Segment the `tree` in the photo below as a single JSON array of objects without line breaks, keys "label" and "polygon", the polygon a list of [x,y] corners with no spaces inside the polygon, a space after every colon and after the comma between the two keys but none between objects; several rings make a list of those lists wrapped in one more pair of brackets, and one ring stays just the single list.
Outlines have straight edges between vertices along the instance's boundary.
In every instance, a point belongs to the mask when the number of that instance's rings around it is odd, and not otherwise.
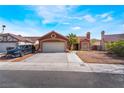
[{"label": "tree", "polygon": [[77,38],[75,34],[71,33],[68,35],[68,40],[69,38],[68,42],[70,46],[70,50],[73,50],[73,45],[77,43]]},{"label": "tree", "polygon": [[95,43],[101,41],[98,39],[91,39],[90,42],[91,40],[91,45],[93,45]]},{"label": "tree", "polygon": [[124,41],[120,40],[122,41],[119,41],[111,43],[107,43],[107,49],[109,53],[112,53],[117,55],[118,56],[123,56],[124,58]]}]

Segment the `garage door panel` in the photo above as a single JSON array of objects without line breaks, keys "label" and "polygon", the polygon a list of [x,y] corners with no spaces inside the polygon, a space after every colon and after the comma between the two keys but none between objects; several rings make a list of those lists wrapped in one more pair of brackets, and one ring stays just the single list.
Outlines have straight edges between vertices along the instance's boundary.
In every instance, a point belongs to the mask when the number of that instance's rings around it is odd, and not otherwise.
[{"label": "garage door panel", "polygon": [[43,45],[43,52],[47,52],[45,53],[50,52],[64,52],[65,50],[65,43],[63,42],[44,42]]}]

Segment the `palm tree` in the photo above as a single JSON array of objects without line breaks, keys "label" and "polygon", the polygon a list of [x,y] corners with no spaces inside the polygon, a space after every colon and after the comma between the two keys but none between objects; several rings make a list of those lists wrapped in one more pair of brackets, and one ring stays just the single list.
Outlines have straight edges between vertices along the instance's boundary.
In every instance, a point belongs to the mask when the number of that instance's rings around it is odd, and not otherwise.
[{"label": "palm tree", "polygon": [[68,42],[70,46],[70,50],[73,50],[73,45],[77,43],[77,38],[75,34],[71,33],[67,36],[68,38]]}]

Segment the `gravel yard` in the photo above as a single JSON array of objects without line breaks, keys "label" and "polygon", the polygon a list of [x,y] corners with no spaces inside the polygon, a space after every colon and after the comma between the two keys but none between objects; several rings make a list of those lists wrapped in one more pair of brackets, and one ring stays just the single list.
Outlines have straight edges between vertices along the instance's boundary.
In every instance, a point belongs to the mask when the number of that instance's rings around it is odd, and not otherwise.
[{"label": "gravel yard", "polygon": [[78,52],[77,53],[77,54],[84,62],[89,63],[97,63],[110,64],[124,64],[124,58],[123,57],[119,57],[109,54],[109,56],[106,52],[102,51],[80,51]]}]

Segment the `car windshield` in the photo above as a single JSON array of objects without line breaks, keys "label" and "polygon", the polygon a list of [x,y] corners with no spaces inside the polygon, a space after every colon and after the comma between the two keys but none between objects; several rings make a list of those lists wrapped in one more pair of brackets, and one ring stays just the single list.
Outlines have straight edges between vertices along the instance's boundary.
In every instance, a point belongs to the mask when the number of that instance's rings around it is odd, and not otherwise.
[{"label": "car windshield", "polygon": [[19,45],[15,48],[18,49],[24,49],[31,48],[31,46],[29,45]]},{"label": "car windshield", "polygon": [[22,45],[20,45],[15,48],[17,49],[22,49],[26,46]]},{"label": "car windshield", "polygon": [[20,46],[17,46],[16,49],[20,49]]}]

